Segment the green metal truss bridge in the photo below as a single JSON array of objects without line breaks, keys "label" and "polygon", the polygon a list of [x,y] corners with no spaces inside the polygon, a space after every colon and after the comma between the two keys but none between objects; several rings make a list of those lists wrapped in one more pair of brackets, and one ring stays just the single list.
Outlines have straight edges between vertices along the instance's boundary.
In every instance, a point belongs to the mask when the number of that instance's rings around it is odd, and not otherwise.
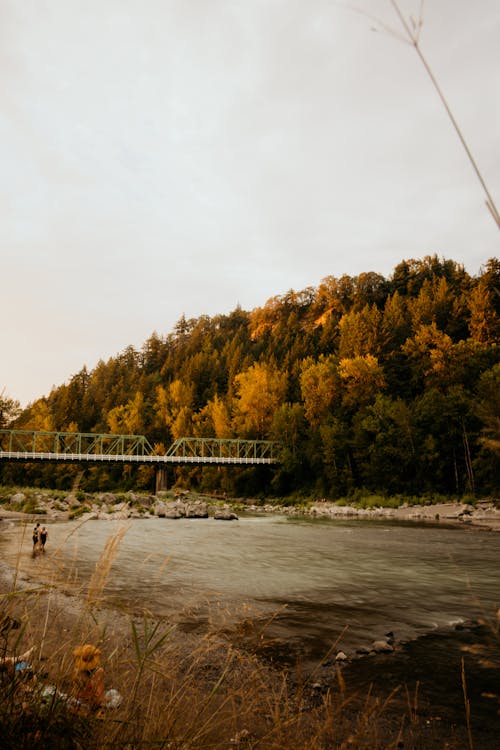
[{"label": "green metal truss bridge", "polygon": [[146,437],[138,435],[125,435],[2,429],[0,433],[0,461],[18,461],[23,462],[42,461],[76,463],[113,463],[154,465],[158,467],[174,464],[258,465],[275,464],[280,462],[280,444],[273,441],[185,437],[175,441],[165,453],[160,455],[151,445]]}]

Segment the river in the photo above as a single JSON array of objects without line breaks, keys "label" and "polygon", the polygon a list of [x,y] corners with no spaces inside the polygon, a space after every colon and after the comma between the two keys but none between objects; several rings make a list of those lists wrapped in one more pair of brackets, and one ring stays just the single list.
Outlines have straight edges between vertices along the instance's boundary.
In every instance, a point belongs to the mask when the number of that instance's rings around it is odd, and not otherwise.
[{"label": "river", "polygon": [[31,528],[18,523],[2,526],[0,552],[5,563],[20,566],[24,576],[84,590],[107,543],[121,527],[125,527],[104,591],[109,602],[171,618],[182,627],[193,629],[211,625],[230,626],[244,619],[266,624],[265,633],[283,651],[312,664],[332,649],[350,654],[391,632],[399,643],[473,619],[493,616],[500,602],[500,534],[478,529],[449,528],[442,525],[360,520],[333,521],[302,519],[273,515],[243,517],[233,522],[198,519],[169,520],[150,518],[126,522],[94,520],[50,523],[46,555],[31,558]]},{"label": "river", "polygon": [[[400,702],[390,699],[397,722],[408,707],[402,685],[419,691],[419,715],[423,720],[419,748],[467,747],[462,674],[466,676],[475,746],[484,750],[497,750],[500,730],[500,640],[498,612],[500,601],[500,534],[475,527],[380,520],[326,520],[265,515],[245,516],[233,522],[198,519],[167,520],[150,517],[123,522],[98,520],[50,522],[46,554],[32,556],[31,523],[3,522],[0,527],[0,561],[26,581],[42,581],[76,593],[86,593],[95,569],[104,570],[107,545],[119,539],[103,593],[106,603],[137,614],[146,611],[175,623],[180,631],[222,631],[240,647],[251,649],[277,665],[289,666],[292,680],[298,662],[302,673],[312,675],[322,690],[337,686],[335,654],[342,649],[350,659],[342,669],[351,689],[384,695],[400,695]],[[358,659],[358,651],[390,633],[394,635],[396,652]]]}]

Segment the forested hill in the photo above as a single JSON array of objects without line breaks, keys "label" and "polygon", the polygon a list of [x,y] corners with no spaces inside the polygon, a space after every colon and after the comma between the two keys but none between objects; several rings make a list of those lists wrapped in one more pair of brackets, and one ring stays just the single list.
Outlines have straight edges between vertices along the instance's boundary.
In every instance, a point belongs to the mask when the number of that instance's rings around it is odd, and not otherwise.
[{"label": "forested hill", "polygon": [[[363,490],[393,493],[491,494],[498,492],[500,413],[500,260],[490,259],[477,277],[471,277],[460,264],[434,256],[400,262],[389,279],[371,271],[357,276],[327,277],[317,286],[276,296],[249,313],[238,308],[227,315],[180,320],[169,335],[153,334],[138,351],[131,346],[89,372],[85,367],[48,396],[30,405],[11,426],[26,429],[143,434],[162,451],[181,435],[276,439],[284,445],[282,466],[271,470],[178,468],[182,481],[206,489],[282,495],[298,490],[333,498]],[[98,489],[110,484],[149,485],[148,469],[93,469],[86,471],[86,481]],[[25,467],[34,482],[41,473],[56,475],[60,485],[70,480],[71,467]],[[2,467],[3,482],[16,479],[21,467]]]}]

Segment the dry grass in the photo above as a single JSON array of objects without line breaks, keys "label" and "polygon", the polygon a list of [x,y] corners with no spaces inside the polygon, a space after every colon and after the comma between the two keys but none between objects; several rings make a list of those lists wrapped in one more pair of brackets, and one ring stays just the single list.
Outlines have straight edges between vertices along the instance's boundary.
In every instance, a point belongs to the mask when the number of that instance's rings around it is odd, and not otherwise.
[{"label": "dry grass", "polygon": [[[2,598],[2,615],[21,625],[15,629],[6,629],[2,635],[2,652],[14,655],[22,652],[28,644],[35,645],[29,673],[4,670],[1,681],[0,734],[3,748],[45,747],[78,748],[169,748],[173,750],[260,748],[268,750],[308,750],[337,747],[371,749],[397,747],[380,739],[376,725],[385,707],[368,696],[359,710],[353,706],[343,686],[336,695],[329,691],[320,696],[306,686],[292,689],[286,676],[264,666],[254,655],[243,653],[216,635],[182,641],[169,624],[156,622],[145,616],[141,621],[131,620],[127,630],[121,618],[106,618],[102,611],[89,614],[88,606],[69,614],[60,604],[58,596],[48,592],[31,590],[9,594]],[[95,714],[79,714],[63,697],[71,694],[72,649],[83,641],[99,644],[103,654],[107,688],[116,687],[123,697],[122,706]],[[49,686],[54,693],[43,699]],[[43,638],[43,649],[37,648]]]}]

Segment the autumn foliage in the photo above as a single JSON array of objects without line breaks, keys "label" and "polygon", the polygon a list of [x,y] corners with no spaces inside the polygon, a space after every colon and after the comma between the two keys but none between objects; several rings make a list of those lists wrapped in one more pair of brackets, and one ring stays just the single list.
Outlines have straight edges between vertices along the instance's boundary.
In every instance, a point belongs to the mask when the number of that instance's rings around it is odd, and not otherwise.
[{"label": "autumn foliage", "polygon": [[[454,261],[428,257],[400,262],[389,279],[375,273],[325,278],[318,287],[273,297],[262,307],[246,312],[238,308],[228,315],[182,319],[166,337],[154,333],[139,351],[131,347],[88,372],[86,367],[17,416],[10,425],[28,429],[145,434],[153,445],[166,446],[180,436],[207,436],[275,439],[283,443],[282,464],[274,470],[177,468],[171,479],[206,490],[222,490],[232,494],[282,495],[299,492],[336,498],[363,489],[381,493],[477,495],[493,493],[498,489],[500,416],[500,261],[491,258],[475,278]],[[150,469],[87,468],[83,481],[89,490],[151,485]],[[76,467],[3,466],[0,477],[4,483],[20,481],[63,487],[72,483]]]}]

